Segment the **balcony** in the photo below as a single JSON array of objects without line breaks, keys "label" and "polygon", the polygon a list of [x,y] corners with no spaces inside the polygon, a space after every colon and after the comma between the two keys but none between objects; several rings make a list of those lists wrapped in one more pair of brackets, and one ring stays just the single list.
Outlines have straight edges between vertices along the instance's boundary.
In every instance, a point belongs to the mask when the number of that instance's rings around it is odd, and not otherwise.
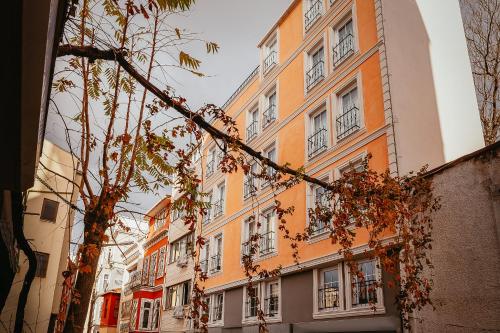
[{"label": "balcony", "polygon": [[211,219],[210,209],[207,209],[207,211],[205,215],[203,215],[202,222],[205,225],[209,223],[210,223]]},{"label": "balcony", "polygon": [[320,152],[326,149],[327,147],[327,130],[323,128],[318,130],[312,135],[308,138],[308,157],[311,158]]},{"label": "balcony", "polygon": [[356,131],[360,128],[360,121],[359,110],[355,105],[349,109],[344,110],[343,114],[339,115],[336,119],[336,134],[338,141],[348,136]]},{"label": "balcony", "polygon": [[248,143],[250,141],[257,136],[258,130],[258,124],[257,120],[255,120],[247,127],[246,132],[247,130],[247,134],[246,138]]},{"label": "balcony", "polygon": [[221,269],[221,255],[219,254],[215,254],[217,255],[212,256],[210,260],[210,273],[213,274],[219,272]]},{"label": "balcony", "polygon": [[265,128],[270,124],[276,120],[276,105],[272,104],[263,112],[263,121],[262,125],[264,129]]},{"label": "balcony", "polygon": [[265,59],[263,65],[264,63],[263,70],[264,68],[264,73],[267,73],[273,66],[277,64],[277,52],[275,51],[271,51],[269,54]]},{"label": "balcony", "polygon": [[265,233],[260,236],[259,247],[259,251],[260,255],[265,255],[274,252],[275,248],[274,249],[275,238],[274,231],[270,231],[266,233]]},{"label": "balcony", "polygon": [[352,34],[348,34],[340,40],[338,44],[333,48],[333,65],[336,66],[349,56],[354,53],[354,38]]},{"label": "balcony", "polygon": [[208,177],[212,175],[214,173],[215,169],[215,161],[213,160],[209,161],[208,161],[206,165],[206,177]]},{"label": "balcony", "polygon": [[249,177],[245,180],[244,185],[244,199],[248,199],[249,197],[254,196],[257,190],[257,186],[255,184],[255,180],[253,177]]},{"label": "balcony", "polygon": [[305,14],[305,19],[304,23],[306,32],[321,16],[322,12],[322,0],[318,0],[313,3]]},{"label": "balcony", "polygon": [[309,69],[306,74],[306,85],[307,91],[311,90],[312,88],[324,78],[324,61],[320,60]]},{"label": "balcony", "polygon": [[214,211],[214,218],[216,218],[222,215],[223,215],[224,205],[224,201],[225,200],[221,199],[216,202],[215,202],[213,207]]},{"label": "balcony", "polygon": [[249,240],[246,241],[242,243],[242,248],[241,253],[242,251],[242,257],[244,256],[248,256],[250,255],[251,247],[251,241]]},{"label": "balcony", "polygon": [[318,289],[318,310],[331,310],[335,309],[339,307],[339,300],[340,298],[339,291],[338,287],[325,286],[322,288]]},{"label": "balcony", "polygon": [[352,306],[361,305],[367,305],[371,303],[377,303],[377,282],[373,278],[368,280],[362,280],[352,283]]},{"label": "balcony", "polygon": [[274,317],[278,315],[279,307],[279,300],[278,296],[274,295],[264,299],[264,312],[265,316],[270,317]]}]

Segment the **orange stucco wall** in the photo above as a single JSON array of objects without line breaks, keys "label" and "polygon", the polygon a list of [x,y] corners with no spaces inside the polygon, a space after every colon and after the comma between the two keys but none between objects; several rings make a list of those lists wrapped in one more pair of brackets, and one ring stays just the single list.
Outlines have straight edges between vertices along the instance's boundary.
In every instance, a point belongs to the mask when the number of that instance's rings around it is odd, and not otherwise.
[{"label": "orange stucco wall", "polygon": [[[239,128],[241,137],[245,139],[245,130],[247,111],[260,100],[269,87],[276,85],[278,101],[278,118],[274,124],[259,133],[258,137],[250,143],[257,150],[263,150],[269,143],[276,142],[278,163],[290,163],[292,167],[303,167],[317,177],[329,173],[333,179],[335,169],[361,154],[371,153],[370,169],[385,171],[388,167],[387,139],[384,131],[386,127],[384,110],[374,2],[370,0],[335,1],[332,7],[325,0],[326,11],[321,19],[305,34],[303,30],[303,10],[302,1],[295,2],[278,24],[279,48],[279,65],[266,75],[258,75],[252,82],[229,106],[226,112],[235,118]],[[233,174],[214,176],[205,180],[206,191],[225,179],[226,185],[225,211],[223,217],[212,222],[204,236],[208,237],[223,232],[223,246],[222,273],[209,278],[204,285],[209,288],[242,279],[244,275],[241,263],[242,223],[252,213],[251,200],[243,200],[243,173],[239,171]],[[330,148],[318,157],[307,160],[307,126],[310,112],[321,106],[327,108],[329,128],[335,129],[336,94],[354,79],[357,83],[363,126],[357,133],[341,141],[336,140],[333,129],[329,133]],[[336,68],[331,64],[331,29],[350,12],[352,12],[358,48],[354,54]],[[291,232],[303,231],[306,226],[307,198],[307,184],[302,183],[279,194],[278,198],[284,207],[293,205],[296,209],[293,215],[286,218]],[[304,88],[305,58],[309,49],[324,37],[326,73],[322,82],[306,94]],[[276,223],[277,253],[258,263],[264,268],[274,268],[279,265],[286,266],[293,265],[292,251],[288,242],[282,239]],[[332,246],[330,239],[300,244],[300,255],[302,262],[334,253],[338,250],[338,246]],[[358,232],[355,246],[366,244],[367,237],[366,232]],[[272,196],[267,202],[260,202],[260,208],[269,207],[272,203]],[[260,198],[270,194],[270,190],[262,190],[258,193]],[[210,148],[210,139],[204,147]],[[231,219],[232,215],[240,215]]]}]

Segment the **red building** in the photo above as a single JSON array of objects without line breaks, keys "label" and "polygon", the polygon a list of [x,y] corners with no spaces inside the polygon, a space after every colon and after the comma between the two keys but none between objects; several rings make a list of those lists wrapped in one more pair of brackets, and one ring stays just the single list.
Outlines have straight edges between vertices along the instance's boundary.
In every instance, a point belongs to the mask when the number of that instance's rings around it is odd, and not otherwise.
[{"label": "red building", "polygon": [[101,316],[99,332],[102,333],[113,333],[117,332],[118,313],[119,309],[120,301],[120,289],[106,292],[103,295],[103,301],[101,311]]},{"label": "red building", "polygon": [[170,208],[170,195],[159,202],[146,214],[149,225],[149,232],[144,247],[145,252],[142,261],[142,270],[138,270],[132,274],[131,280],[135,282],[130,285],[133,292],[133,298],[131,306],[130,332],[159,332],[160,314],[166,260],[166,256],[168,241],[168,228],[170,224],[170,218],[168,213]]}]

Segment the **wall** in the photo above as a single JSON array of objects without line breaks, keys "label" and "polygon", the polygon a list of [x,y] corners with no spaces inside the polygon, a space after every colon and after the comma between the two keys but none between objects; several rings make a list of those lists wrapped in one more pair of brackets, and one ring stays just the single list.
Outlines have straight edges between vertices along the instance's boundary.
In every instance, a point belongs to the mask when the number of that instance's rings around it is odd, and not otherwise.
[{"label": "wall", "polygon": [[442,208],[434,217],[432,260],[434,268],[429,274],[434,280],[432,296],[436,310],[428,308],[416,315],[414,332],[480,332],[500,330],[500,292],[499,286],[500,266],[500,199],[500,142],[460,162],[439,170],[432,174],[436,194],[442,197]]},{"label": "wall", "polygon": [[400,175],[412,170],[416,170],[425,164],[435,167],[484,146],[471,71],[459,8],[458,1],[446,0],[436,2],[428,1],[402,0],[398,1],[380,0],[382,7],[383,30],[386,49],[390,89],[386,98],[390,98],[394,118],[397,155]]},{"label": "wall", "polygon": [[[24,220],[24,231],[26,238],[30,240],[33,250],[50,254],[49,255],[46,277],[35,277],[31,287],[25,311],[25,327],[34,332],[46,332],[49,325],[51,314],[58,312],[62,285],[61,272],[65,269],[69,252],[69,237],[70,227],[73,222],[74,211],[70,209],[66,203],[37,180],[33,188],[29,189],[26,212]],[[71,155],[49,141],[45,141],[41,162],[49,169],[79,183],[79,177],[73,170]],[[13,329],[18,298],[28,266],[24,253],[20,253],[18,262],[19,268],[7,301],[0,318],[5,326]],[[75,202],[77,197],[77,188],[64,179],[39,166],[36,174],[57,191],[66,200]],[[59,202],[57,214],[55,223],[39,220],[44,197]]]}]

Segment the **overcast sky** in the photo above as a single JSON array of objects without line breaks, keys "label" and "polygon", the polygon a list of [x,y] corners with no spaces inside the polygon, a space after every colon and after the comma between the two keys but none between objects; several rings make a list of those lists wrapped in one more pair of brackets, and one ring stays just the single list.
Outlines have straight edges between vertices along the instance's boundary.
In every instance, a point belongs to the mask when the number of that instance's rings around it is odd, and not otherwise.
[{"label": "overcast sky", "polygon": [[[207,55],[203,44],[182,49],[203,62],[200,69],[206,76],[201,78],[187,72],[173,71],[170,78],[171,82],[161,82],[175,88],[177,94],[186,98],[190,107],[196,109],[206,103],[211,103],[222,106],[227,99],[258,64],[259,56],[257,44],[291,3],[291,0],[197,0],[196,5],[187,15],[169,16],[171,26],[198,33],[200,38],[216,42],[220,47],[219,53]],[[49,113],[47,124],[46,138],[66,149],[65,135],[58,116]],[[135,193],[130,196],[129,201],[136,204],[135,209],[144,212],[148,210],[164,195],[170,193],[162,193],[158,196]],[[82,229],[81,216],[77,214],[73,231],[73,241],[81,240]],[[56,104],[63,105],[65,110],[73,107],[67,103],[56,100]]]}]

